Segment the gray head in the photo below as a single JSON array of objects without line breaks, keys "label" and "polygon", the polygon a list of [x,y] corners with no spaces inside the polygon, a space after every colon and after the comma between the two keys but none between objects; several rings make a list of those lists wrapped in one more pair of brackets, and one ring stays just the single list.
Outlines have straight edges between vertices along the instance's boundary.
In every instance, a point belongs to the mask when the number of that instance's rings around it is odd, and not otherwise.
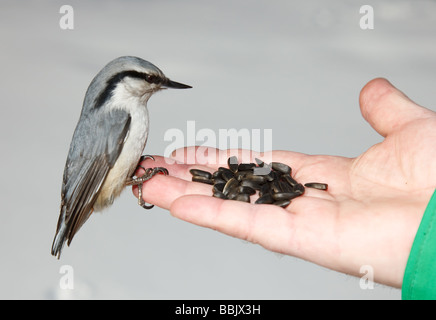
[{"label": "gray head", "polygon": [[122,56],[108,63],[93,79],[87,91],[83,107],[84,111],[101,106],[112,97],[117,87],[122,86],[131,96],[136,97],[146,102],[153,93],[162,89],[169,88],[183,89],[192,87],[187,85],[172,81],[166,77],[161,70],[151,63],[140,58],[131,56]]}]

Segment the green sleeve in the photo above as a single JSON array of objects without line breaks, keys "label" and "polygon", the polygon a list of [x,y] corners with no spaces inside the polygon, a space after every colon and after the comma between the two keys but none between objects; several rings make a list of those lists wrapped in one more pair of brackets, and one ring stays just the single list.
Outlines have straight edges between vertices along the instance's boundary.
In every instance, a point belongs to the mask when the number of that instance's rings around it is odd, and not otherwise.
[{"label": "green sleeve", "polygon": [[407,300],[411,300],[436,299],[436,189],[425,211],[421,222],[415,237],[405,270],[402,288],[402,299]]}]

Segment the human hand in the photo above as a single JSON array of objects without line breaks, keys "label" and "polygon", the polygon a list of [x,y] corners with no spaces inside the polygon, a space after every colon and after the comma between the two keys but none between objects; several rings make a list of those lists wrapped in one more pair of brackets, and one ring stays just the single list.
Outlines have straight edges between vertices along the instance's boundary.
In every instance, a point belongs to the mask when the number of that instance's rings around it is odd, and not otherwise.
[{"label": "human hand", "polygon": [[[328,192],[307,188],[303,196],[297,198],[285,209],[270,205],[255,205],[237,201],[223,200],[211,197],[211,186],[191,181],[190,169],[197,168],[213,172],[225,163],[199,165],[185,164],[185,158],[177,156],[196,150],[192,148],[176,153],[177,163],[169,165],[167,159],[156,157],[156,162],[147,160],[141,164],[145,167],[164,166],[170,171],[170,176],[157,176],[143,185],[144,200],[170,211],[174,216],[192,223],[217,230],[231,236],[257,243],[269,250],[301,258],[340,272],[359,276],[362,265],[369,265],[374,269],[374,281],[392,286],[401,287],[404,272],[411,247],[425,208],[436,186],[436,113],[417,105],[395,88],[386,79],[374,79],[361,90],[360,103],[362,115],[376,131],[385,138],[383,142],[375,145],[356,158],[319,155],[309,155],[286,151],[274,151],[270,154],[252,154],[253,158],[266,158],[291,165],[295,179],[301,183],[316,181],[328,183]],[[244,150],[226,150],[227,156],[236,155],[241,160]],[[218,151],[209,148],[210,154]]]}]

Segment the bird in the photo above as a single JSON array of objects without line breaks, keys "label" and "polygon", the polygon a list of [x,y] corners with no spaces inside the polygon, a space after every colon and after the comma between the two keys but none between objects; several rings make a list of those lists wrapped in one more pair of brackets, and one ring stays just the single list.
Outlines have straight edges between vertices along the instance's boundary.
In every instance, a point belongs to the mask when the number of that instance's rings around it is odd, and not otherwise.
[{"label": "bird", "polygon": [[149,129],[148,100],[154,93],[166,88],[187,89],[193,87],[168,79],[160,69],[148,61],[132,56],[122,56],[111,61],[93,78],[86,92],[81,113],[72,138],[64,170],[61,192],[61,206],[56,231],[50,253],[59,259],[66,242],[69,247],[73,238],[93,212],[101,211],[110,206],[127,185],[139,185],[138,203],[147,210],[153,206],[147,206],[142,198],[142,183],[159,173],[168,174],[167,169],[160,167],[146,169],[143,176],[137,178],[134,174],[141,160],[148,158],[155,159],[151,156],[142,156],[147,141]]}]

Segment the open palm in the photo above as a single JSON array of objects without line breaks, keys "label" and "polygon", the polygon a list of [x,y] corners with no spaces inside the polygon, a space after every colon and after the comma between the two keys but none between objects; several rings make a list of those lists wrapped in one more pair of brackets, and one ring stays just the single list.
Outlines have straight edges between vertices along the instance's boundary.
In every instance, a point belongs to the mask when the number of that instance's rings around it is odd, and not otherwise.
[{"label": "open palm", "polygon": [[[199,168],[212,172],[224,164],[197,165],[185,164],[184,157],[175,157],[177,163],[168,165],[168,159],[156,157],[156,163],[148,159],[142,166],[166,166],[171,176],[157,176],[146,183],[143,188],[144,200],[169,210],[174,216],[201,226],[208,227],[232,236],[253,242],[273,251],[301,258],[338,271],[359,276],[362,266],[370,266],[374,273],[375,281],[400,288],[411,246],[426,206],[436,185],[436,113],[415,104],[384,79],[375,79],[366,85],[360,94],[360,105],[363,116],[379,134],[385,137],[384,141],[372,147],[357,158],[311,155],[285,151],[274,151],[267,157],[291,166],[296,180],[303,183],[316,181],[329,183],[328,192],[307,188],[304,196],[296,198],[286,209],[269,205],[256,205],[235,201],[227,201],[211,197],[211,186],[192,182],[188,169]],[[247,150],[226,150],[227,155],[241,156]],[[186,154],[191,151],[195,152],[195,148],[190,148],[177,154]],[[252,154],[257,157],[262,158],[260,154]]]}]

